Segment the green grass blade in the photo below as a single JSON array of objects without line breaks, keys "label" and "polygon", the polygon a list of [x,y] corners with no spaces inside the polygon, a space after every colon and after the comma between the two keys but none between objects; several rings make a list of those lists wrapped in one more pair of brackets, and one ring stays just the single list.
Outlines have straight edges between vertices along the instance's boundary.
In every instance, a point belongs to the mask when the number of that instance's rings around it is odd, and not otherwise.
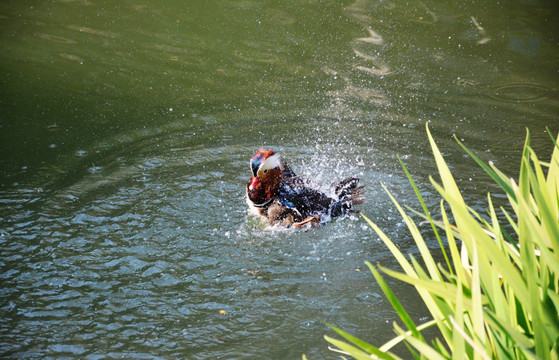
[{"label": "green grass blade", "polygon": [[[458,282],[456,288],[455,303],[456,301],[455,318],[456,322],[459,327],[463,327],[463,314],[464,310],[463,303],[463,297],[462,284],[460,278],[458,278]],[[461,336],[452,336],[452,358],[455,360],[460,360],[464,358],[465,350],[465,339]]]},{"label": "green grass blade", "polygon": [[[472,239],[478,243],[487,243],[494,246],[493,242],[471,215],[458,188],[454,179],[427,126],[427,133],[443,185],[443,187],[439,186],[436,182],[431,179],[432,184],[436,187],[439,192],[451,207],[457,226],[465,236],[463,240],[471,253]],[[489,261],[482,258],[480,261],[480,271],[487,273],[491,271],[491,266]],[[489,288],[493,286],[492,282],[488,281],[484,281],[483,286]],[[500,261],[500,265],[507,267],[506,261]],[[480,244],[478,246],[484,254],[486,250],[481,248]]]},{"label": "green grass blade", "polygon": [[511,339],[516,346],[519,346],[527,350],[533,348],[534,344],[533,339],[528,338],[509,323],[510,319],[501,319],[498,317],[491,311],[486,311],[485,314],[487,317],[486,321],[491,328],[499,330],[501,334]]},{"label": "green grass blade", "polygon": [[444,357],[448,359],[451,359],[451,355],[447,350],[445,346],[441,341],[439,338],[436,338],[433,343],[433,347]]},{"label": "green grass blade", "polygon": [[476,358],[480,356],[485,360],[489,360],[491,359],[484,349],[478,346],[474,340],[465,332],[464,328],[460,327],[456,322],[453,317],[450,317],[450,320],[453,326],[457,331],[474,350],[474,358]]},{"label": "green grass blade", "polygon": [[475,335],[475,342],[479,341],[479,346],[484,347],[486,338],[485,337],[485,327],[483,316],[482,293],[480,276],[479,269],[480,271],[478,252],[475,240],[472,244],[473,249],[472,256],[472,267],[473,265],[471,290],[472,292],[472,319],[473,331]]},{"label": "green grass blade", "polygon": [[448,193],[452,196],[466,208],[464,201],[460,192],[448,167],[431,134],[427,122],[426,129],[428,137],[433,153],[437,166],[441,180],[444,186]]},{"label": "green grass blade", "polygon": [[[324,339],[331,344],[335,346],[353,357],[358,360],[370,360],[371,356],[367,353],[362,350],[343,341],[329,337],[330,336],[324,336]],[[390,357],[389,354],[381,353],[379,357],[382,359],[390,360],[397,359],[399,358]]]},{"label": "green grass blade", "polygon": [[[418,277],[413,268],[396,246],[380,228],[363,214],[361,214],[362,216],[373,229],[389,249],[400,265],[403,269],[405,273],[412,277]],[[426,299],[426,305],[429,309],[435,319],[442,318],[442,315],[437,308],[432,306],[434,305],[429,300],[429,294],[423,289],[419,288],[418,291],[422,299]]]},{"label": "green grass blade", "polygon": [[432,278],[441,280],[441,276],[434,260],[431,253],[420,232],[413,220],[408,216],[400,205],[393,196],[383,184],[383,187],[387,193],[390,198],[393,202],[401,216],[404,220],[422,256],[426,266]]},{"label": "green grass blade", "polygon": [[518,187],[519,213],[518,212],[520,252],[522,261],[524,274],[536,274],[536,276],[525,276],[529,293],[529,298],[528,302],[521,302],[526,309],[532,321],[532,328],[535,341],[535,350],[537,357],[546,358],[549,354],[550,341],[554,341],[554,338],[550,338],[546,330],[543,309],[541,308],[540,289],[539,283],[542,281],[538,276],[538,260],[535,254],[535,244],[544,242],[545,231],[536,217],[538,202],[534,203],[530,190],[536,190],[537,177],[530,165],[530,157],[529,136],[527,136],[521,163],[521,168]]},{"label": "green grass blade", "polygon": [[[406,337],[411,335],[411,331],[408,330],[405,334],[406,335],[399,335],[396,337],[390,340],[384,344],[380,347],[378,348],[382,351],[387,351],[389,350],[398,344],[405,340]],[[437,320],[433,319],[425,323],[418,325],[417,328],[420,332],[425,329],[435,326],[439,323],[438,322]]]},{"label": "green grass blade", "polygon": [[[559,313],[559,295],[558,293],[553,291],[553,289],[547,289],[547,294],[554,306],[555,312]],[[559,329],[558,328],[557,333],[559,333]]]},{"label": "green grass blade", "polygon": [[[487,293],[487,296],[491,304],[489,308],[494,310],[498,316],[504,317],[508,316],[510,310],[509,307],[509,301],[505,296],[502,289],[501,279],[497,276],[492,276],[490,281],[492,281],[492,291]],[[491,218],[492,227],[497,234],[499,234],[496,239],[496,245],[503,254],[509,254],[509,260],[513,263],[519,259],[519,254],[511,248],[510,244],[503,240],[504,231],[498,221],[497,215],[493,206],[490,195],[488,194],[489,211]],[[496,335],[489,332],[489,340],[496,349],[500,348],[501,344],[499,339],[495,337]],[[517,324],[515,320],[511,318],[511,323]],[[484,321],[488,321],[485,318]]]},{"label": "green grass blade", "polygon": [[404,330],[400,328],[396,323],[394,326],[397,334],[404,336],[406,341],[421,353],[426,359],[433,360],[445,360],[447,359],[443,356],[432,347],[426,343],[415,338],[410,336],[405,336],[405,332]]},{"label": "green grass blade", "polygon": [[554,144],[554,150],[553,150],[547,175],[547,179],[548,191],[549,191],[551,200],[553,200],[555,212],[555,216],[559,218],[559,133],[556,139],[554,139],[549,129],[547,131]]},{"label": "green grass blade", "polygon": [[[429,295],[430,298],[434,295],[448,299],[453,299],[456,290],[456,286],[448,283],[437,281],[414,278],[402,273],[398,272],[379,266],[379,267],[383,272],[392,277],[407,283],[413,285],[417,288],[422,288],[429,292],[432,295]],[[471,300],[467,300],[467,307],[471,310]],[[423,300],[426,301],[425,297]]]},{"label": "green grass blade", "polygon": [[[519,297],[522,304],[528,302],[528,290],[523,278],[513,264],[510,263],[507,256],[500,252],[496,244],[469,215],[465,206],[453,198],[442,188],[436,182],[432,181],[433,184],[446,201],[451,205],[456,221],[461,223],[458,226],[463,232],[469,234],[464,239],[467,245],[474,241],[478,247],[479,251],[483,252],[491,261],[480,259],[480,271],[485,274],[489,274],[495,271],[503,276],[506,276],[515,290],[515,295]],[[492,285],[484,282],[484,286],[490,287]]]},{"label": "green grass blade", "polygon": [[429,222],[436,237],[440,247],[448,268],[451,273],[453,272],[449,259],[436,226],[433,220],[429,210],[417,186],[413,180],[407,168],[401,159],[398,157],[400,163],[418,199],[426,217]]},{"label": "green grass blade", "polygon": [[557,277],[559,273],[559,254],[557,251],[553,252],[552,250],[545,248],[539,248],[540,254],[540,256],[544,259],[549,271],[552,273],[556,274]]},{"label": "green grass blade", "polygon": [[481,168],[495,181],[500,187],[516,201],[515,195],[507,181],[507,178],[493,170],[492,168],[487,165],[478,157],[471,151],[455,136],[454,137],[458,143],[462,148],[472,159],[476,161]]},{"label": "green grass blade", "polygon": [[327,324],[328,326],[345,339],[351,343],[365,352],[377,356],[382,357],[389,360],[395,360],[391,353],[384,353],[374,346],[346,332],[334,326]]},{"label": "green grass blade", "polygon": [[461,256],[456,243],[446,211],[444,207],[444,200],[441,200],[440,205],[443,222],[447,238],[452,261],[457,275],[462,283],[469,283],[469,278],[466,274],[464,267],[461,260]]},{"label": "green grass blade", "polygon": [[413,321],[409,315],[395,295],[379,273],[370,262],[366,262],[366,264],[375,278],[381,288],[381,289],[400,318],[406,326],[412,333],[414,337],[419,337],[417,338],[423,339],[423,337]]},{"label": "green grass blade", "polygon": [[377,234],[384,243],[388,248],[406,273],[412,273],[415,272],[404,256],[391,240],[388,237],[377,225],[366,216],[362,212],[360,214],[366,221],[369,225]]},{"label": "green grass blade", "polygon": [[530,148],[530,155],[535,172],[535,176],[531,173],[532,192],[538,205],[539,212],[538,216],[546,235],[543,239],[544,243],[539,245],[559,249],[559,222],[556,214],[554,200],[551,193],[548,191],[547,182],[538,160],[534,152]]}]

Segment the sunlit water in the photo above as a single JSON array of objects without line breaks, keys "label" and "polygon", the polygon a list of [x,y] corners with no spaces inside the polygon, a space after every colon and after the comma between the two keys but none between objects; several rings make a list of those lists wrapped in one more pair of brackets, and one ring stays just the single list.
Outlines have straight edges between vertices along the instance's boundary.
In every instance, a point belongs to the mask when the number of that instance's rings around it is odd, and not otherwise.
[{"label": "sunlit water", "polygon": [[[347,176],[359,176],[367,187],[367,201],[360,209],[381,226],[405,253],[416,253],[402,221],[381,186],[382,182],[403,203],[417,208],[413,193],[398,163],[398,155],[407,164],[435,213],[439,202],[427,178],[436,173],[424,131],[427,121],[470,206],[482,211],[487,192],[498,190],[453,141],[453,133],[483,158],[514,177],[526,127],[531,131],[533,147],[544,159],[552,149],[545,128],[558,132],[558,13],[553,4],[535,1],[499,4],[474,3],[457,7],[431,2],[294,2],[128,2],[65,1],[44,3],[3,2],[0,6],[1,86],[0,301],[0,350],[3,358],[277,358],[336,358],[321,336],[331,333],[324,322],[332,323],[378,345],[392,337],[394,313],[363,262],[398,268],[388,251],[359,216],[336,220],[317,230],[270,229],[248,214],[243,192],[250,174],[248,160],[261,145],[278,150],[295,171],[325,185]],[[428,315],[412,289],[392,280],[388,281],[416,320],[425,321]]]}]

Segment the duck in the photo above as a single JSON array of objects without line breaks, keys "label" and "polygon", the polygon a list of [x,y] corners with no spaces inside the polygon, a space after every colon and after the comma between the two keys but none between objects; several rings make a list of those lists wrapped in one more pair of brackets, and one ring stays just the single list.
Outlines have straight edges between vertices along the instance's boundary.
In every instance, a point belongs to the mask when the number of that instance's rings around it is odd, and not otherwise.
[{"label": "duck", "polygon": [[323,191],[312,185],[310,180],[295,174],[289,165],[281,159],[280,155],[272,150],[261,147],[250,160],[251,177],[246,186],[246,197],[248,205],[252,212],[265,218],[271,226],[296,227],[302,227],[307,224],[321,226],[330,219],[360,212],[354,207],[365,202],[365,193],[364,186],[359,185],[359,177],[348,177],[331,185],[327,191]]}]

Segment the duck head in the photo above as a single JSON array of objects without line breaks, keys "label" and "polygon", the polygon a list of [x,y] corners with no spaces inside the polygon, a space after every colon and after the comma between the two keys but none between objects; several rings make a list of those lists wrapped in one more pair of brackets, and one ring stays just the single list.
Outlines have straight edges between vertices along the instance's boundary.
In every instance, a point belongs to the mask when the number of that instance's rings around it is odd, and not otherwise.
[{"label": "duck head", "polygon": [[250,159],[250,166],[252,173],[252,177],[247,186],[247,190],[250,194],[251,190],[255,194],[265,194],[265,199],[268,200],[272,199],[275,195],[279,187],[282,177],[282,163],[278,154],[271,150],[262,148]]}]

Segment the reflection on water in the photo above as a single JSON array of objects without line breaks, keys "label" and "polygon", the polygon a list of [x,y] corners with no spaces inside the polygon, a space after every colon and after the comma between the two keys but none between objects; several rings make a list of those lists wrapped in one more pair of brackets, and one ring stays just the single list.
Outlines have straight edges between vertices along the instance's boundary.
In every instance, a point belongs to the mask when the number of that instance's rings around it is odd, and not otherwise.
[{"label": "reflection on water", "polygon": [[372,65],[372,67],[360,66],[355,66],[355,70],[356,69],[363,71],[369,74],[379,76],[383,76],[391,74],[390,67],[379,62],[379,61],[375,56],[367,55],[356,49],[354,49],[355,54],[359,57],[365,60]]},{"label": "reflection on water", "polygon": [[[397,156],[405,160],[433,210],[439,206],[427,179],[435,171],[423,130],[428,122],[471,207],[482,212],[486,192],[496,188],[452,142],[453,133],[483,158],[514,177],[526,127],[531,130],[533,147],[544,157],[552,148],[544,127],[559,132],[557,85],[557,8],[549,3],[461,4],[380,2],[361,0],[352,2],[269,3],[260,1],[191,3],[177,2],[158,3],[74,1],[34,3],[3,2],[0,6],[0,93],[0,279],[0,349],[2,357],[133,358],[298,358],[305,352],[311,359],[332,357],[322,338],[328,321],[377,344],[391,337],[394,314],[363,264],[367,260],[394,268],[395,262],[359,217],[346,218],[309,231],[269,229],[248,214],[244,198],[250,156],[262,145],[280,151],[297,172],[326,184],[348,175],[358,175],[367,187],[367,202],[361,207],[407,253],[416,253],[395,210],[379,185],[382,180],[403,204],[415,206],[414,196],[398,165]],[[414,317],[425,320],[425,312],[410,289],[398,283],[390,284]]]},{"label": "reflection on water", "polygon": [[367,31],[369,32],[370,36],[368,37],[361,37],[356,39],[356,41],[361,42],[369,43],[377,45],[383,45],[384,41],[380,35],[372,29],[368,27]]}]

